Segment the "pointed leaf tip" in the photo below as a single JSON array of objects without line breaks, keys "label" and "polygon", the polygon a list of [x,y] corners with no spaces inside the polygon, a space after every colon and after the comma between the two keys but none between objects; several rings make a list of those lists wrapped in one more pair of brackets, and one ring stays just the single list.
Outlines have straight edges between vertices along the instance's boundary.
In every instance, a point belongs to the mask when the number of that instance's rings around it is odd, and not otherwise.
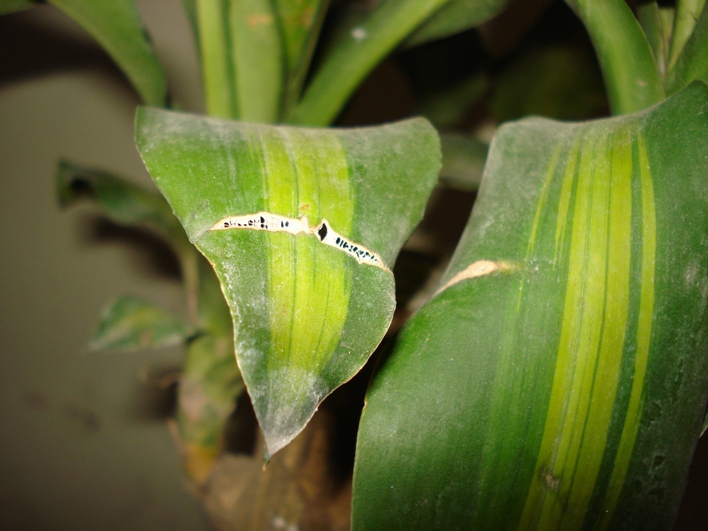
[{"label": "pointed leaf tip", "polygon": [[272,456],[302,430],[326,396],[359,371],[383,337],[391,321],[395,305],[393,276],[390,270],[399,251],[421,217],[441,164],[438,136],[426,120],[416,119],[379,127],[345,130],[266,126],[206,118],[144,108],[137,117],[137,143],[145,164],[192,240],[214,266],[233,316],[235,354],[267,443],[266,456]]}]

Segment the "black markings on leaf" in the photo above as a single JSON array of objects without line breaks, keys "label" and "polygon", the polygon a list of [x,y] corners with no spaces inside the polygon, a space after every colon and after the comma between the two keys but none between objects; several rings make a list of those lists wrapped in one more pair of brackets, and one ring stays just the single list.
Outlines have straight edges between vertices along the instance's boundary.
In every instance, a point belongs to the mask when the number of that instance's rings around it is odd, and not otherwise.
[{"label": "black markings on leaf", "polygon": [[297,218],[290,218],[266,212],[259,213],[236,216],[223,219],[213,226],[212,230],[240,228],[281,232],[288,232],[295,235],[303,233],[316,236],[323,244],[343,250],[352,256],[360,263],[364,263],[389,270],[378,255],[365,249],[341,236],[329,226],[327,221],[323,219],[319,225],[315,227],[309,225],[307,217]]},{"label": "black markings on leaf", "polygon": [[320,241],[324,241],[327,235],[328,230],[327,227],[326,223],[323,222],[317,232],[318,238],[319,236]]}]

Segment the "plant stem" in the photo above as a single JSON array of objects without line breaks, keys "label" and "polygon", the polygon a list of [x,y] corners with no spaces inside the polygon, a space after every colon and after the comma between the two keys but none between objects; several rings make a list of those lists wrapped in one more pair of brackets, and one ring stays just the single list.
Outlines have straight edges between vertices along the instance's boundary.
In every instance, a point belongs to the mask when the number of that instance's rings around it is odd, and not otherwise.
[{"label": "plant stem", "polygon": [[360,83],[383,58],[423,22],[438,10],[447,1],[439,0],[390,1],[383,2],[364,23],[351,29],[347,39],[330,54],[307,89],[299,105],[292,115],[290,123],[315,126],[326,126],[334,120],[348,99]]},{"label": "plant stem", "polygon": [[228,19],[231,39],[231,56],[233,63],[234,83],[238,100],[239,118],[243,120],[270,123],[276,122],[279,116],[284,74],[284,61],[281,38],[274,9],[269,0],[230,0]]},{"label": "plant stem", "polygon": [[649,44],[640,26],[629,7],[624,0],[565,0],[574,9],[584,24],[594,45],[603,74],[613,114],[627,114],[639,111],[662,101],[665,97],[662,81]]},{"label": "plant stem", "polygon": [[235,87],[232,82],[229,37],[227,26],[226,5],[222,0],[197,0],[197,21],[200,46],[206,105],[207,113],[213,116],[237,118],[238,114],[236,103]]}]

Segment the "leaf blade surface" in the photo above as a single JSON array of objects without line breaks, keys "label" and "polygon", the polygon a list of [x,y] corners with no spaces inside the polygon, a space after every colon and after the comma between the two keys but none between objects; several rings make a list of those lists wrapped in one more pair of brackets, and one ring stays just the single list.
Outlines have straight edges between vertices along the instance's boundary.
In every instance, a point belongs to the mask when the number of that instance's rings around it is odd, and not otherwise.
[{"label": "leaf blade surface", "polygon": [[708,97],[706,86],[697,82],[679,95],[645,112],[616,119],[568,125],[534,118],[504,127],[492,144],[477,204],[439,293],[406,325],[396,350],[373,380],[360,426],[354,484],[353,529],[377,528],[397,516],[391,529],[424,528],[540,529],[559,528],[670,528],[678,508],[694,447],[701,430],[708,390],[707,336],[708,254],[705,241],[707,192],[704,184]]},{"label": "leaf blade surface", "polygon": [[87,32],[93,36],[120,67],[136,89],[144,103],[151,105],[165,106],[167,102],[167,83],[163,69],[157,58],[144,28],[133,0],[113,0],[109,2],[97,2],[93,0],[49,0],[49,3],[57,7],[81,25]]},{"label": "leaf blade surface", "polygon": [[395,305],[392,266],[398,251],[423,213],[424,204],[436,180],[440,159],[438,136],[425,120],[416,119],[377,128],[332,130],[279,127],[223,121],[142,108],[138,116],[137,144],[147,167],[192,240],[215,268],[233,316],[236,355],[271,455],[299,433],[325,396],[359,371],[388,328]]}]

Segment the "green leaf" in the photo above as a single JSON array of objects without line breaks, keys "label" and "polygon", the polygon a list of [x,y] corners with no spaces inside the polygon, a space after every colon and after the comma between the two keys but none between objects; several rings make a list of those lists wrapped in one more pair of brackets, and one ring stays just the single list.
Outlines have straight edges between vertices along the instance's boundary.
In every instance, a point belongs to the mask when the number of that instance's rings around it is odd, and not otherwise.
[{"label": "green leaf", "polygon": [[288,128],[225,121],[143,108],[137,115],[137,144],[146,166],[190,237],[215,268],[233,317],[236,355],[271,455],[297,436],[322,400],[361,368],[384,335],[395,307],[392,267],[399,250],[423,214],[424,205],[436,181],[440,162],[437,134],[423,118],[382,127],[347,130]]},{"label": "green leaf", "polygon": [[185,0],[187,7],[187,13],[196,23],[194,33],[198,40],[201,62],[207,112],[211,115],[225,117],[238,117],[238,102],[235,82],[234,67],[231,55],[232,42],[229,25],[228,4],[225,0]]},{"label": "green leaf", "polygon": [[382,59],[405,39],[418,27],[450,0],[383,0],[371,15],[361,24],[350,29],[349,33],[326,58],[321,68],[317,70],[300,103],[293,113],[290,122],[295,124],[321,126],[329,124],[335,119],[350,96],[361,82]]},{"label": "green leaf", "polygon": [[651,1],[643,4],[637,7],[637,17],[641,27],[645,34],[653,52],[656,63],[662,76],[666,75],[671,37],[673,25],[674,12],[674,8],[660,8],[656,1]]},{"label": "green leaf", "polygon": [[147,190],[125,179],[103,171],[79,165],[66,161],[61,161],[58,167],[55,183],[58,198],[62,206],[67,207],[84,200],[89,200],[98,206],[104,215],[117,224],[129,226],[140,226],[150,229],[164,238],[177,253],[188,253],[191,246],[179,222],[172,212],[169,205],[159,193]]},{"label": "green leaf", "polygon": [[275,0],[276,10],[280,23],[285,51],[287,75],[283,105],[283,115],[287,116],[299,97],[321,27],[329,4],[329,0]]},{"label": "green leaf", "polygon": [[651,48],[638,22],[625,0],[566,0],[575,10],[587,29],[596,51],[603,73],[613,114],[625,114],[639,111],[664,100],[663,84]]},{"label": "green leaf", "polygon": [[165,75],[146,33],[133,0],[115,0],[107,1],[85,0],[47,0],[50,4],[54,5],[82,26],[88,33],[94,37],[124,72],[146,104],[162,106],[167,105],[167,87]]},{"label": "green leaf", "polygon": [[58,166],[55,182],[57,196],[62,206],[69,206],[83,200],[89,200],[95,204],[108,219],[119,225],[144,227],[162,237],[175,253],[179,261],[185,283],[191,314],[195,314],[200,281],[199,276],[199,255],[188,239],[178,220],[172,213],[169,205],[159,193],[149,191],[127,180],[102,171],[63,161]]},{"label": "green leaf", "polygon": [[238,117],[243,120],[272,123],[278,121],[282,94],[285,58],[277,16],[272,0],[231,0],[229,4],[229,27],[231,36],[236,92],[238,99]]},{"label": "green leaf", "polygon": [[123,296],[111,302],[106,308],[96,331],[90,343],[90,348],[96,351],[100,350],[115,349],[129,351],[147,348],[158,348],[178,345],[185,342],[188,336],[193,335],[193,330],[182,319],[163,309],[152,304],[131,296]]},{"label": "green leaf", "polygon": [[693,30],[691,37],[685,45],[675,65],[669,73],[667,80],[667,92],[672,94],[684,88],[695,80],[701,80],[708,83],[708,7],[704,7],[702,13]]},{"label": "green leaf", "polygon": [[285,71],[285,52],[278,15],[271,0],[183,0],[189,17],[194,21],[202,65],[207,112],[214,116],[236,118],[252,121],[275,122],[280,117]]},{"label": "green leaf", "polygon": [[708,206],[708,158],[708,87],[698,82],[663,104],[627,117],[573,124],[532,118],[502,127],[491,147],[477,204],[437,295],[408,322],[395,349],[372,380],[360,425],[354,476],[353,529],[669,529],[677,512],[708,399]]},{"label": "green leaf", "polygon": [[0,0],[0,14],[5,14],[30,8],[34,5],[34,0]]},{"label": "green leaf", "polygon": [[676,5],[672,35],[669,53],[669,68],[671,69],[683,50],[684,46],[691,36],[694,30],[696,23],[705,7],[706,0],[677,0]]},{"label": "green leaf", "polygon": [[508,4],[510,0],[452,0],[438,11],[418,29],[414,33],[407,42],[408,45],[416,45],[433,40],[443,38],[480,25],[498,14]]},{"label": "green leaf", "polygon": [[275,0],[276,10],[281,23],[284,36],[283,40],[289,67],[298,63],[303,52],[310,47],[309,42],[311,38],[309,34],[312,28],[316,28],[328,5],[328,0]]}]

